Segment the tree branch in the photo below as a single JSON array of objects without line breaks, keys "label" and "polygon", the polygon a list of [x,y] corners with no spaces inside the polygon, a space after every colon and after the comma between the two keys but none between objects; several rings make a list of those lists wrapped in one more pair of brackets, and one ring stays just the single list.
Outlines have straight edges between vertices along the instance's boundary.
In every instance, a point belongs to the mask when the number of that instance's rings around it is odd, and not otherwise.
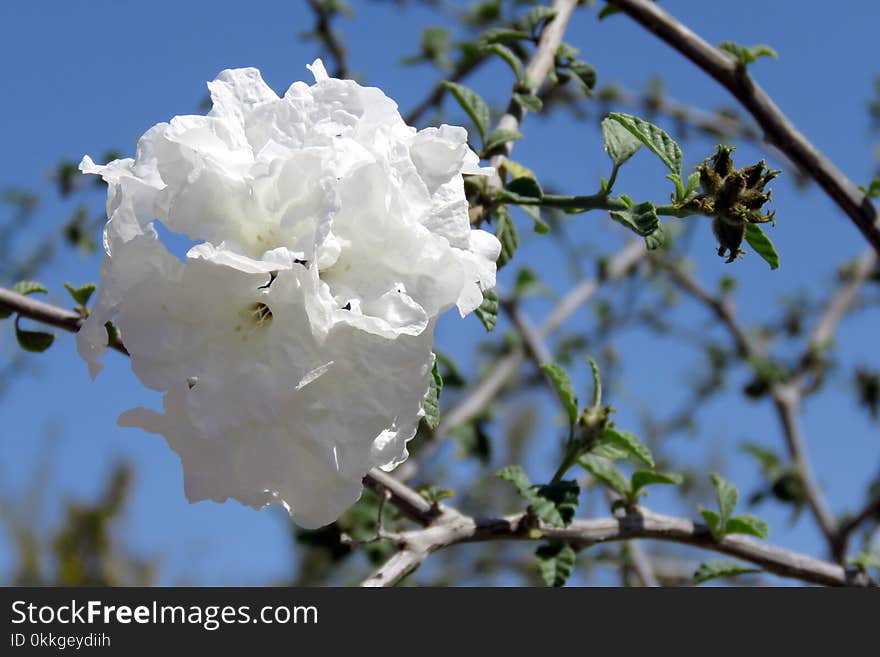
[{"label": "tree branch", "polygon": [[460,543],[503,540],[561,540],[579,551],[596,544],[636,539],[655,539],[693,546],[733,556],[756,564],[768,572],[784,577],[795,578],[808,583],[831,586],[872,586],[872,582],[861,572],[804,555],[741,535],[729,535],[716,541],[706,526],[689,520],[661,515],[642,508],[621,517],[576,520],[566,527],[538,526],[539,532],[535,534],[535,520],[526,514],[489,519],[472,519],[457,512],[427,528],[403,533],[396,537],[403,549],[363,582],[363,586],[393,586],[421,565],[432,552]]},{"label": "tree branch", "polygon": [[693,62],[728,90],[751,114],[764,131],[766,141],[777,147],[796,165],[811,176],[849,217],[876,251],[880,254],[880,231],[876,209],[868,198],[822,153],[805,138],[745,70],[701,38],[656,4],[645,0],[607,0]]},{"label": "tree branch", "polygon": [[[803,388],[795,382],[775,382],[770,385],[770,392],[790,456],[804,488],[806,500],[830,547],[834,550],[837,522],[814,476],[798,419]],[[728,300],[715,297],[702,287],[691,275],[678,265],[664,260],[658,256],[654,256],[653,261],[668,272],[677,285],[711,310],[729,332],[742,358],[749,362],[763,358],[764,354],[738,323],[732,306]]]},{"label": "tree branch", "polygon": [[[705,527],[685,520],[664,517],[644,511],[621,518],[576,521],[566,528],[540,527],[544,537],[570,541],[576,548],[583,548],[596,543],[637,538],[654,538],[685,543],[716,550],[756,563],[770,572],[815,584],[869,586],[871,581],[860,574],[844,570],[841,566],[821,561],[743,537],[729,536],[716,542]],[[375,490],[388,491],[390,500],[407,516],[426,527],[420,530],[398,534],[394,539],[404,548],[366,582],[386,586],[393,585],[415,569],[434,551],[455,543],[489,540],[510,539],[530,539],[525,515],[482,521],[477,521],[443,505],[432,505],[410,488],[381,471],[375,470],[366,476],[364,483]],[[0,307],[74,333],[79,329],[81,318],[60,308],[0,288]],[[118,349],[126,354],[120,341]]]},{"label": "tree branch", "polygon": [[[542,31],[534,54],[526,68],[523,78],[530,92],[537,92],[555,63],[556,53],[562,42],[567,25],[573,12],[578,4],[578,0],[554,0],[552,8],[556,13],[553,19],[546,23]],[[527,112],[511,97],[506,113],[499,120],[496,129],[518,130]],[[497,170],[512,150],[514,142],[506,142],[490,160],[490,165]],[[501,183],[499,178],[496,183]]]}]

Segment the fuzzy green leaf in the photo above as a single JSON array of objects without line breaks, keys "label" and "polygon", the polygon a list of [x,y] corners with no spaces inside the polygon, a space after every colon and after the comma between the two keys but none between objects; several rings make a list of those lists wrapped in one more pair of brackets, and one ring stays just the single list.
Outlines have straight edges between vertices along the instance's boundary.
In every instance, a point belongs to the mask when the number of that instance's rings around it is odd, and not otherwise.
[{"label": "fuzzy green leaf", "polygon": [[535,553],[539,569],[543,580],[547,586],[560,587],[564,585],[573,571],[576,561],[576,553],[569,545],[554,542],[540,546]]},{"label": "fuzzy green leaf", "polygon": [[543,106],[543,104],[540,98],[533,94],[514,93],[513,96],[514,100],[523,108],[529,111],[536,113],[540,112]]},{"label": "fuzzy green leaf", "polygon": [[540,366],[551,380],[559,398],[568,415],[569,425],[572,426],[576,423],[578,416],[578,400],[570,379],[566,372],[558,365],[554,363],[546,363]]},{"label": "fuzzy green leaf", "polygon": [[649,449],[632,433],[618,430],[611,427],[605,429],[601,438],[601,443],[607,444],[611,444],[627,452],[642,461],[649,467],[653,468],[655,464],[653,457]]},{"label": "fuzzy green leaf", "polygon": [[29,352],[38,353],[46,351],[52,344],[55,338],[54,334],[42,332],[22,330],[19,326],[19,322],[17,317],[15,324],[15,333],[19,346],[24,350]]},{"label": "fuzzy green leaf", "polygon": [[619,8],[615,6],[610,4],[606,4],[600,11],[598,15],[598,20],[602,21],[606,18],[621,12]]},{"label": "fuzzy green leaf", "polygon": [[65,288],[77,304],[82,307],[86,307],[90,299],[96,288],[95,284],[89,283],[75,289],[70,283],[64,283]]},{"label": "fuzzy green leaf", "polygon": [[718,513],[712,510],[700,507],[699,511],[703,519],[713,536],[720,539],[723,535],[723,529],[721,517]]},{"label": "fuzzy green leaf", "polygon": [[483,325],[487,332],[491,332],[496,326],[499,309],[498,296],[494,290],[483,290],[483,302],[474,312]]},{"label": "fuzzy green leaf", "polygon": [[436,430],[440,422],[439,398],[443,385],[443,380],[440,374],[438,366],[438,362],[435,355],[435,361],[432,369],[429,389],[423,402],[424,418],[426,425],[432,430]]},{"label": "fuzzy green leaf", "polygon": [[726,534],[736,533],[749,535],[764,539],[769,538],[769,528],[767,523],[751,515],[743,514],[728,519],[724,529]]},{"label": "fuzzy green leaf", "polygon": [[484,150],[488,153],[494,149],[507,143],[521,139],[523,135],[519,132],[515,130],[500,129],[496,129],[488,136],[486,142]]},{"label": "fuzzy green leaf", "polygon": [[650,236],[657,230],[660,225],[660,221],[653,203],[649,202],[644,202],[622,210],[613,210],[608,212],[611,218],[641,236],[646,237]]},{"label": "fuzzy green leaf", "polygon": [[772,271],[779,267],[779,257],[772,242],[757,224],[747,223],[745,226],[745,238],[748,243],[769,265]]},{"label": "fuzzy green leaf", "polygon": [[539,200],[543,198],[543,190],[535,178],[526,176],[527,177],[519,177],[512,180],[506,185],[505,191],[505,195],[516,201],[517,199],[534,200]]},{"label": "fuzzy green leaf", "polygon": [[590,473],[623,497],[628,498],[631,496],[631,490],[630,483],[619,469],[618,469],[607,459],[593,453],[589,453],[581,456],[578,462]]},{"label": "fuzzy green leaf", "polygon": [[636,116],[622,113],[613,112],[608,115],[608,118],[618,122],[660,158],[663,163],[674,173],[680,176],[682,167],[682,153],[678,144],[663,130],[657,126]]},{"label": "fuzzy green leaf", "polygon": [[712,483],[715,487],[719,511],[723,527],[726,523],[727,519],[731,516],[738,502],[738,491],[735,485],[721,477],[714,472],[711,476]]},{"label": "fuzzy green leaf", "polygon": [[40,283],[35,281],[25,280],[17,283],[12,287],[12,291],[18,294],[25,296],[36,293],[42,293],[47,294],[48,290]]},{"label": "fuzzy green leaf", "polygon": [[480,95],[468,88],[460,84],[446,80],[443,84],[455,98],[459,104],[471,118],[476,126],[480,134],[483,141],[485,141],[490,122],[490,112],[487,105]]},{"label": "fuzzy green leaf", "polygon": [[761,570],[732,561],[718,560],[710,560],[700,565],[694,575],[694,584],[696,585],[720,577],[731,577],[742,574],[753,573],[759,573]]},{"label": "fuzzy green leaf", "polygon": [[664,473],[653,471],[638,470],[633,473],[631,477],[631,488],[633,496],[637,496],[644,487],[651,485],[679,485],[682,481],[681,475],[670,473]]},{"label": "fuzzy green leaf", "polygon": [[485,51],[496,55],[506,62],[515,75],[517,81],[522,80],[523,70],[522,62],[519,57],[508,47],[500,43],[493,43],[484,47]]},{"label": "fuzzy green leaf", "polygon": [[508,28],[489,28],[482,33],[478,39],[478,43],[483,44],[506,43],[522,40],[529,40],[531,37],[527,32]]},{"label": "fuzzy green leaf", "polygon": [[595,86],[597,79],[597,74],[595,69],[589,64],[583,60],[575,59],[568,64],[567,69],[572,73],[584,92],[589,96],[592,95],[592,91]]},{"label": "fuzzy green leaf", "polygon": [[601,123],[605,149],[614,164],[619,166],[625,162],[643,146],[642,141],[635,136],[625,127],[619,122],[606,117]]},{"label": "fuzzy green leaf", "polygon": [[574,518],[579,502],[579,486],[575,480],[564,480],[544,485],[532,487],[531,507],[535,515],[544,522],[552,526],[561,527],[569,525]]},{"label": "fuzzy green leaf", "polygon": [[501,250],[496,263],[498,269],[504,267],[512,258],[519,244],[519,239],[517,230],[509,211],[506,206],[500,206],[495,210],[496,224],[495,235],[501,244]]},{"label": "fuzzy green leaf", "polygon": [[497,476],[502,480],[512,484],[516,487],[520,495],[526,498],[531,497],[531,482],[520,465],[510,465],[504,467],[499,471]]},{"label": "fuzzy green leaf", "polygon": [[773,59],[778,59],[778,55],[774,49],[767,45],[763,44],[759,44],[755,46],[749,47],[742,46],[732,41],[726,41],[719,44],[718,49],[733,58],[740,66],[745,67],[754,62],[761,57],[769,57]]},{"label": "fuzzy green leaf", "polygon": [[533,222],[533,230],[539,234],[545,234],[549,232],[550,226],[542,220],[539,206],[525,205],[521,206],[522,210],[532,218]]}]

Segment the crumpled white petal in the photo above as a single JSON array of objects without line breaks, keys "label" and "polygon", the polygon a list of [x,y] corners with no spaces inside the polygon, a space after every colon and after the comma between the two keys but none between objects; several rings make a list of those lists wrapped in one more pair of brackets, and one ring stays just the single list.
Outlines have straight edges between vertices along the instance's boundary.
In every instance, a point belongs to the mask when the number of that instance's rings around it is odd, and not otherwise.
[{"label": "crumpled white petal", "polygon": [[[226,70],[208,84],[214,108],[205,116],[177,116],[150,129],[139,139],[136,156],[97,166],[87,155],[79,166],[84,173],[101,175],[109,185],[100,290],[93,308],[78,335],[78,349],[95,377],[107,346],[107,322],[115,322],[130,353],[133,371],[145,385],[163,394],[164,413],[140,408],[123,413],[119,423],[162,434],[183,463],[186,497],[191,501],[236,499],[255,508],[274,502],[284,503],[297,523],[311,528],[331,522],[359,497],[362,477],[374,466],[390,470],[407,458],[406,443],[416,433],[430,379],[434,325],[438,316],[455,305],[463,316],[480,305],[484,291],[493,288],[500,245],[493,235],[470,227],[463,175],[485,175],[463,129],[447,125],[418,131],[406,125],[393,102],[381,90],[330,77],[319,59],[309,66],[316,83],[295,82],[280,98],[253,68]],[[155,228],[155,221],[194,242],[183,260],[173,256]]]}]

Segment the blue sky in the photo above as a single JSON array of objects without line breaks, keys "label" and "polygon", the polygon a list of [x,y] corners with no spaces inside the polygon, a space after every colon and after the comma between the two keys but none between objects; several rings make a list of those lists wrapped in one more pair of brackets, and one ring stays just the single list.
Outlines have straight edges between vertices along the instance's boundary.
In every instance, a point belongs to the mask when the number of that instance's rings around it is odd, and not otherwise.
[{"label": "blue sky", "polygon": [[[321,53],[318,44],[297,39],[313,22],[304,2],[104,1],[0,3],[0,53],[6,64],[0,119],[0,187],[17,186],[45,192],[38,220],[49,231],[73,210],[74,203],[58,199],[46,178],[49,168],[62,157],[77,161],[87,152],[98,158],[110,146],[130,155],[137,137],[156,122],[196,111],[208,81],[224,68],[256,66],[279,93],[297,79],[310,79],[304,66]],[[118,413],[137,405],[156,405],[156,397],[141,387],[123,358],[108,357],[106,370],[92,384],[69,336],[62,336],[49,354],[32,357],[37,367],[14,383],[0,404],[0,491],[12,495],[24,490],[49,440],[54,470],[46,493],[46,521],[59,517],[65,498],[95,495],[113,462],[124,458],[137,466],[137,479],[123,539],[141,554],[160,558],[160,583],[261,584],[291,574],[290,534],[277,507],[255,512],[233,503],[186,504],[178,460],[160,438],[115,426]],[[670,1],[662,3],[710,42],[770,43],[779,53],[779,61],[760,60],[753,74],[803,132],[857,183],[867,182],[876,165],[866,106],[877,72],[876,31],[880,10],[875,2],[813,3],[775,3],[742,0],[720,14],[722,4]],[[784,262],[773,274],[754,254],[729,267],[716,257],[708,221],[697,232],[694,250],[698,273],[708,287],[730,272],[739,276],[738,309],[744,321],[768,319],[778,296],[801,288],[825,290],[838,262],[860,254],[865,244],[856,230],[815,186],[803,193],[786,176],[774,187],[779,223],[770,231]],[[642,90],[652,76],[662,74],[670,97],[711,110],[732,100],[694,66],[623,16],[597,23],[595,10],[580,10],[566,37],[598,71],[600,81]],[[840,512],[861,501],[864,485],[878,470],[878,431],[855,406],[849,381],[835,378],[827,391],[809,404],[803,420],[815,466],[833,507]],[[341,22],[353,69],[367,83],[381,87],[405,111],[421,99],[437,74],[426,67],[400,68],[400,57],[417,52],[420,28],[440,22],[436,14],[416,6],[400,12],[392,3],[353,2],[355,17]],[[559,113],[550,120],[528,118],[514,156],[561,190],[590,194],[609,167],[596,127]],[[620,337],[624,384],[613,393],[620,426],[636,428],[643,405],[673,411],[684,397],[684,376],[699,364],[692,349],[636,330]],[[725,473],[745,490],[756,480],[753,467],[729,448],[745,438],[781,448],[781,437],[769,405],[726,395],[700,412],[707,421],[700,439],[674,438],[669,446],[686,461],[699,462],[708,454],[728,453]],[[880,368],[874,341],[880,314],[871,310],[844,324],[838,338],[840,364],[863,362]],[[643,200],[663,201],[669,194],[660,164],[642,152],[623,169],[617,188]],[[66,252],[43,277],[55,302],[67,305],[61,283],[97,280],[99,259]],[[522,222],[521,262],[530,261],[546,283],[561,291],[573,284],[547,245]],[[437,346],[467,362],[483,330],[474,318],[445,317],[441,323]],[[786,512],[766,506],[759,513],[771,522],[774,540],[792,548],[821,554],[819,539],[808,521],[788,528]],[[573,239],[589,238],[609,249],[622,242],[622,232],[599,214],[587,214],[573,230]],[[510,89],[510,72],[499,61],[467,82],[499,106]],[[683,148],[690,166],[712,153],[712,142],[692,139]],[[705,312],[689,304],[675,315],[695,327],[704,327]],[[0,535],[0,580],[12,565],[9,542]],[[536,479],[553,469],[545,454],[526,466]],[[546,444],[554,444],[553,407],[544,403]],[[0,358],[12,349],[11,327],[0,326]],[[767,155],[743,144],[736,154],[742,163]],[[651,500],[658,510],[685,512],[663,495]],[[528,306],[536,322],[550,309],[545,301]],[[582,366],[573,373],[584,390],[587,374]],[[516,268],[511,266],[500,279],[508,288]],[[590,307],[571,321],[591,322]]]}]

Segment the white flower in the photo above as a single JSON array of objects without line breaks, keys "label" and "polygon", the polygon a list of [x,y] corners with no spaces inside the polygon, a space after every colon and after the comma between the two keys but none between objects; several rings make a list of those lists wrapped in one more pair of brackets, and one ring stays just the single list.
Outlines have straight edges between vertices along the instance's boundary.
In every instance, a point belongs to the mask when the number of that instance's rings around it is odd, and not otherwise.
[{"label": "white flower", "polygon": [[[139,141],[136,157],[98,166],[85,156],[81,170],[102,175],[109,185],[101,283],[96,303],[78,337],[78,349],[96,376],[106,344],[105,322],[116,321],[131,356],[133,370],[144,384],[165,394],[165,415],[137,408],[120,421],[162,434],[182,459],[189,500],[235,498],[257,507],[275,500],[285,503],[298,523],[311,527],[332,521],[360,495],[362,477],[374,466],[391,468],[406,458],[405,442],[414,435],[429,382],[434,319],[455,304],[463,316],[481,304],[483,291],[494,286],[499,243],[491,234],[470,229],[462,173],[484,174],[462,128],[445,126],[417,131],[403,122],[394,103],[379,90],[328,77],[319,59],[311,67],[317,84],[294,83],[281,99],[264,83],[257,69],[224,70],[209,86],[214,105],[208,116],[180,116],[152,128]],[[156,221],[197,243],[182,263],[168,251],[152,224]]]}]

